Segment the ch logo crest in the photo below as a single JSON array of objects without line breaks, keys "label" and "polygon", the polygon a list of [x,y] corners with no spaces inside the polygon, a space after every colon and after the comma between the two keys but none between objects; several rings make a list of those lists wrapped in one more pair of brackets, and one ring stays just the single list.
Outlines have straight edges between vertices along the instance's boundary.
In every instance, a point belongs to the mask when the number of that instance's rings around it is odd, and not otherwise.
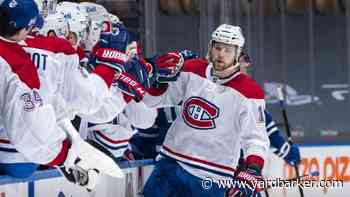
[{"label": "ch logo crest", "polygon": [[219,115],[219,108],[205,99],[198,97],[191,97],[185,101],[182,113],[183,118],[186,124],[187,124],[191,127],[198,129],[212,129],[216,128],[215,121],[215,120]]}]

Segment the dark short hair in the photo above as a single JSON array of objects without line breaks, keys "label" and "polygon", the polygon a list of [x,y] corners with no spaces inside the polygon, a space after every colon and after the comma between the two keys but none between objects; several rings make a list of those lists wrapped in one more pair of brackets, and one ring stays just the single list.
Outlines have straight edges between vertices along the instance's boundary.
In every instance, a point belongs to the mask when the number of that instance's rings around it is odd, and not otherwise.
[{"label": "dark short hair", "polygon": [[10,22],[10,12],[7,8],[1,7],[0,8],[0,36],[5,37],[11,37],[17,34],[22,28],[17,28],[12,24]]},{"label": "dark short hair", "polygon": [[252,62],[251,61],[249,56],[247,52],[243,50],[239,56],[239,60],[241,58],[243,58],[244,61],[248,63]]},{"label": "dark short hair", "polygon": [[47,32],[47,37],[50,33],[54,33],[56,36],[56,34],[55,30],[51,29]]}]

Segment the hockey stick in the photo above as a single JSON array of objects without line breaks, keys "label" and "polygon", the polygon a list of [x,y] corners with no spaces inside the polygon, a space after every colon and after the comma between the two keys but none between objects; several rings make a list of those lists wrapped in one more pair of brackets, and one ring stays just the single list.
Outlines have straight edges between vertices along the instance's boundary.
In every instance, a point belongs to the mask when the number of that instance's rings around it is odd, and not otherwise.
[{"label": "hockey stick", "polygon": [[[284,100],[284,95],[283,91],[282,86],[281,86],[277,88],[277,93],[280,104],[282,111],[283,118],[287,136],[288,137],[288,141],[291,145],[293,144],[293,140],[291,134],[289,123],[287,116],[286,108]],[[296,176],[297,178],[301,176],[300,175],[298,165],[293,165],[293,166],[295,170]],[[303,188],[299,186],[299,192],[301,197],[305,197],[304,196]]]}]

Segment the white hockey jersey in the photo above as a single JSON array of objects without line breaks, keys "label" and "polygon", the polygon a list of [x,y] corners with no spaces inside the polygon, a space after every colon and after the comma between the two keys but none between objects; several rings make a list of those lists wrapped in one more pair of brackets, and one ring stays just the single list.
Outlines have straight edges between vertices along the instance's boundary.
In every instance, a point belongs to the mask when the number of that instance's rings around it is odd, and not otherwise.
[{"label": "white hockey jersey", "polygon": [[265,130],[264,111],[264,93],[257,83],[244,74],[238,73],[226,80],[216,84],[211,74],[212,70],[212,65],[202,60],[197,59],[187,61],[177,81],[170,83],[167,89],[163,92],[151,92],[152,95],[161,95],[157,97],[147,95],[143,101],[151,107],[174,106],[182,102],[182,111],[169,129],[161,150],[162,155],[177,160],[179,164],[192,174],[201,178],[210,176],[212,177],[233,176],[240,154],[240,150],[242,147],[245,156],[253,158],[260,158],[256,162],[262,167],[264,158],[268,151],[269,141]]},{"label": "white hockey jersey", "polygon": [[142,102],[137,103],[133,100],[126,104],[126,102],[122,113],[119,113],[113,121],[96,124],[96,120],[105,119],[104,116],[110,116],[111,108],[115,107],[114,103],[119,102],[114,100],[122,96],[120,91],[113,85],[111,88],[111,96],[100,109],[99,111],[93,114],[88,116],[84,115],[81,122],[79,131],[81,135],[85,135],[89,139],[93,140],[101,145],[111,152],[116,158],[121,157],[128,145],[128,141],[131,137],[133,133],[134,129],[133,127],[141,128],[145,129],[151,127],[154,123],[157,116],[157,110],[148,107]]},{"label": "white hockey jersey", "polygon": [[45,93],[54,97],[61,97],[61,99],[53,98],[50,100],[58,100],[54,107],[58,118],[70,116],[68,117],[73,120],[75,113],[88,114],[95,113],[102,105],[105,99],[109,94],[108,87],[102,77],[96,74],[90,74],[79,65],[79,59],[77,54],[67,40],[55,37],[36,36],[27,39],[23,45],[26,52],[30,54],[33,62],[37,67],[41,83],[44,87]]},{"label": "white hockey jersey", "polygon": [[28,54],[16,43],[0,37],[0,88],[1,92],[0,101],[0,163],[34,162],[42,164],[55,165],[59,164],[63,162],[68,151],[68,143],[66,140],[66,135],[56,124],[56,118],[54,110],[45,97],[42,97],[40,92],[42,85],[39,80],[35,65],[31,62]]},{"label": "white hockey jersey", "polygon": [[[90,74],[80,67],[78,56],[67,40],[55,37],[49,37],[40,36],[36,37],[29,37],[25,42],[21,43],[23,48],[30,56],[37,69],[41,85],[39,92],[43,100],[51,104],[54,109],[57,121],[63,118],[68,118],[73,119],[76,113],[87,114],[91,114],[96,112],[102,105],[110,94],[108,87],[112,82],[114,76],[114,72],[105,72],[105,70],[97,70],[96,74]],[[21,162],[26,161],[25,156],[20,154],[13,154],[16,149],[8,142],[7,147],[10,151],[4,153],[1,157],[11,157],[13,162]],[[42,135],[49,142],[56,141],[55,136],[50,136]],[[109,117],[105,121],[109,121],[113,119],[115,115]],[[26,144],[27,148],[36,146],[30,144]],[[3,139],[8,141],[4,135]]]}]

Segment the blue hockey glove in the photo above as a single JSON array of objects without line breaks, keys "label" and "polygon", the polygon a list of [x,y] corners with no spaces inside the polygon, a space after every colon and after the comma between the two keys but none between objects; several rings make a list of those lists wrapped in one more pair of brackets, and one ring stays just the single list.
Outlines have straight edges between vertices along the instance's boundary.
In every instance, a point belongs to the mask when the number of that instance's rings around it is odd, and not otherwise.
[{"label": "blue hockey glove", "polygon": [[117,77],[115,79],[113,86],[115,86],[128,96],[131,97],[137,102],[141,101],[146,92],[145,89],[147,89],[151,87],[151,82],[149,76],[149,72],[144,64],[141,63],[138,58],[134,57],[125,63],[123,67],[123,73],[122,73]]},{"label": "blue hockey glove", "polygon": [[115,23],[105,22],[104,25],[104,29],[101,33],[99,42],[97,44],[94,48],[94,52],[95,60],[96,64],[102,64],[111,67],[121,73],[125,71],[124,66],[125,63],[128,59],[128,55],[126,54],[126,50],[129,40],[129,33],[123,25],[119,23]]},{"label": "blue hockey glove", "polygon": [[298,165],[300,162],[301,161],[299,148],[298,146],[294,144],[292,146],[289,142],[285,142],[279,149],[274,152],[278,156],[284,159],[288,164],[293,165]]}]

